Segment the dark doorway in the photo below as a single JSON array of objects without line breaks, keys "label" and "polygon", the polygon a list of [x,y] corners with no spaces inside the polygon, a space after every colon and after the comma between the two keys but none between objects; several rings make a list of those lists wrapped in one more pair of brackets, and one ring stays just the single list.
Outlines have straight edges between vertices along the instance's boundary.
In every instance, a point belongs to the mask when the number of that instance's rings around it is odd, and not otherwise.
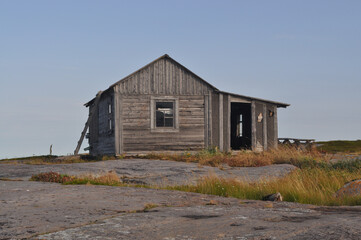
[{"label": "dark doorway", "polygon": [[244,149],[251,149],[251,104],[247,103],[236,103],[232,102],[231,105],[231,149],[235,150]]}]

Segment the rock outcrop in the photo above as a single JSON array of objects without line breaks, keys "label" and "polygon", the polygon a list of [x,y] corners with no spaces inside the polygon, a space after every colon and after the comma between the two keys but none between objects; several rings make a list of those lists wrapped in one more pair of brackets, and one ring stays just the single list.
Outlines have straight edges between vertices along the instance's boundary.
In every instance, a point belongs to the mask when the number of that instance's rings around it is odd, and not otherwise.
[{"label": "rock outcrop", "polygon": [[357,179],[347,183],[336,192],[336,197],[351,196],[351,197],[356,196],[361,196],[361,179]]}]

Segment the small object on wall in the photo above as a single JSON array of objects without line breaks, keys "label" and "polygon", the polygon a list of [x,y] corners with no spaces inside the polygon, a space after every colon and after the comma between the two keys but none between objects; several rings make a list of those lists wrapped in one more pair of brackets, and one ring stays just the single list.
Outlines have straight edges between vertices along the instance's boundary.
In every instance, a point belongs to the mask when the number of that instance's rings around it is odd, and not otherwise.
[{"label": "small object on wall", "polygon": [[274,113],[274,112],[270,110],[269,112],[269,116],[272,117],[273,117]]},{"label": "small object on wall", "polygon": [[258,116],[257,120],[259,121],[257,122],[262,122],[263,118],[263,114],[261,112]]}]

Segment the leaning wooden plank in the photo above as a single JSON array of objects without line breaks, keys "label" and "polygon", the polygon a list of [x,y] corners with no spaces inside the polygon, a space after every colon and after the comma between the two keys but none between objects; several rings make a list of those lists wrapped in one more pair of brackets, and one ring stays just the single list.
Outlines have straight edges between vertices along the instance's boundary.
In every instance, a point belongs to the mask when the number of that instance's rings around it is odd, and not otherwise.
[{"label": "leaning wooden plank", "polygon": [[101,96],[103,92],[101,91],[100,90],[96,96],[95,103],[94,101],[94,106],[89,114],[89,116],[87,122],[86,122],[83,130],[81,134],[81,136],[79,140],[76,148],[74,152],[74,155],[77,155],[79,151],[84,138],[90,123],[91,123],[94,115],[95,115],[94,112],[97,111],[98,104]]}]

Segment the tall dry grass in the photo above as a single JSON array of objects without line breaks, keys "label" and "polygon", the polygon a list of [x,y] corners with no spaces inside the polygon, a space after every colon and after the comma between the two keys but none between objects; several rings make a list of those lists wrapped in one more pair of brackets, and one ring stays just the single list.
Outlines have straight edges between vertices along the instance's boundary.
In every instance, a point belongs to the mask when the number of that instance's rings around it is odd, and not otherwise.
[{"label": "tall dry grass", "polygon": [[224,179],[211,176],[205,178],[194,186],[182,186],[167,188],[169,189],[193,192],[245,199],[261,200],[265,196],[279,191],[283,197],[284,201],[295,202],[306,204],[337,206],[338,205],[361,205],[361,197],[346,197],[338,198],[334,195],[337,190],[342,187],[345,183],[357,178],[361,178],[361,171],[350,172],[346,170],[327,169],[316,168],[312,169],[300,169],[295,171],[281,179],[251,183],[234,179]]},{"label": "tall dry grass", "polygon": [[200,151],[194,154],[186,152],[181,154],[153,153],[142,156],[142,158],[149,159],[169,160],[187,162],[195,162],[204,165],[217,167],[226,164],[232,167],[256,167],[269,165],[286,163],[296,165],[296,166],[302,164],[307,161],[327,162],[331,159],[332,155],[328,154],[324,154],[314,149],[312,150],[303,150],[292,147],[281,146],[277,149],[273,149],[257,153],[252,151],[242,151],[236,152],[236,154],[221,152],[216,148],[209,149]]}]

